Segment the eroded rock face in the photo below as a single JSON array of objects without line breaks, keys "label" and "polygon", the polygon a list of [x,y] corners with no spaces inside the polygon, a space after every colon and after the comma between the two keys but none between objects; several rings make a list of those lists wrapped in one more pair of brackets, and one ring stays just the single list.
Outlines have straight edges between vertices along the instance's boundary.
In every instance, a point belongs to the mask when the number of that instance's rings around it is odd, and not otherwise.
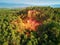
[{"label": "eroded rock face", "polygon": [[34,30],[32,31],[36,31],[37,27],[37,26],[42,24],[43,23],[35,20],[36,19],[30,18],[29,19],[28,18],[24,24],[25,28],[31,31]]},{"label": "eroded rock face", "polygon": [[29,10],[28,13],[27,17],[23,20],[24,25],[25,29],[32,31],[36,31],[38,26],[43,24],[42,23],[41,21],[38,21],[34,18],[33,18],[37,12],[36,10]]}]

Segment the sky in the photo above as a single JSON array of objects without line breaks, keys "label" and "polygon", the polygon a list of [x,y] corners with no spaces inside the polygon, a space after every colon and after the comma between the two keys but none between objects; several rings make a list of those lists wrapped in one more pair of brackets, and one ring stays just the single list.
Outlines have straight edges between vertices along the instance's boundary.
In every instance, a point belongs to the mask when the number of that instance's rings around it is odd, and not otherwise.
[{"label": "sky", "polygon": [[[14,4],[22,4],[35,5],[49,5],[60,4],[60,0],[0,0],[0,4],[1,2],[0,7],[3,6],[3,3]],[[5,5],[4,4],[4,6],[5,6]]]},{"label": "sky", "polygon": [[18,3],[16,4],[22,3],[27,4],[25,3],[32,4],[36,4],[37,6],[37,2],[39,4],[60,4],[60,0],[0,0],[0,2],[11,3]]}]

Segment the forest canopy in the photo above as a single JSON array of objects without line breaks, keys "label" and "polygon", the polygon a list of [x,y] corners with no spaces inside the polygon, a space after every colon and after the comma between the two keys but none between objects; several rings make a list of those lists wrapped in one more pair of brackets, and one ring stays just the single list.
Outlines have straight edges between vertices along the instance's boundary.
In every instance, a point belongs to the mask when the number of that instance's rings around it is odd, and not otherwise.
[{"label": "forest canopy", "polygon": [[60,8],[45,7],[41,7],[35,6],[37,7],[30,7],[22,8],[12,9],[8,9],[0,8],[0,45],[60,45]]}]

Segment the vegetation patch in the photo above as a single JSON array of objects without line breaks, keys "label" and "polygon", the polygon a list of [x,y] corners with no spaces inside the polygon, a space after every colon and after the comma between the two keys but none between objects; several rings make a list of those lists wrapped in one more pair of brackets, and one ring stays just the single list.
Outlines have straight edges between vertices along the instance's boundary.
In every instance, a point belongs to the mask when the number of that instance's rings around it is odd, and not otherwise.
[{"label": "vegetation patch", "polygon": [[46,7],[26,7],[28,8],[20,9],[0,9],[0,45],[60,45],[60,8],[56,8]]}]

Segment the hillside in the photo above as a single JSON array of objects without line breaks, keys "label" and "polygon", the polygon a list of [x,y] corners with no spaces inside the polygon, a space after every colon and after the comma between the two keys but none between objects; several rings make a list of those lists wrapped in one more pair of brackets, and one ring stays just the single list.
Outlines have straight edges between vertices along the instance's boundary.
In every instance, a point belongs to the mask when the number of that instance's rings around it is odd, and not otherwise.
[{"label": "hillside", "polygon": [[15,9],[5,9],[7,8],[3,9],[5,8],[0,8],[0,45],[60,45],[60,8],[56,8],[46,7],[41,7],[35,6],[37,7],[30,7]]}]

